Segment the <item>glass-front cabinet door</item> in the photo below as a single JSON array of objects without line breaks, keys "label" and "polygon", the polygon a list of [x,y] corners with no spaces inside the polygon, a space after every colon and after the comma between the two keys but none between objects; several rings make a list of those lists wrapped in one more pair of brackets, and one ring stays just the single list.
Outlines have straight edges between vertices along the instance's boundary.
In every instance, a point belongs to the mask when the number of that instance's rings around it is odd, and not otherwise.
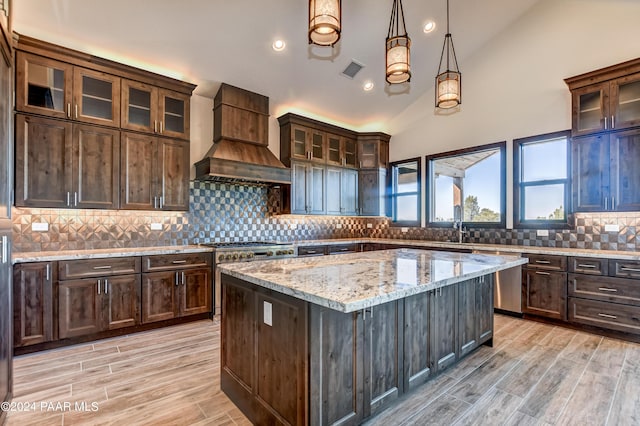
[{"label": "glass-front cabinet door", "polygon": [[73,67],[69,64],[22,52],[17,52],[16,109],[23,112],[28,112],[61,118],[71,118],[72,87]]},{"label": "glass-front cabinet door", "polygon": [[311,160],[317,162],[324,163],[326,160],[326,154],[325,150],[326,140],[326,133],[313,130],[311,137]]},{"label": "glass-front cabinet door", "polygon": [[612,121],[611,128],[616,129],[621,129],[633,127],[640,125],[640,73],[614,80],[611,84],[611,111]]},{"label": "glass-front cabinet door", "polygon": [[120,78],[115,76],[78,67],[74,67],[74,92],[73,118],[80,121],[117,127],[120,125]]},{"label": "glass-front cabinet door", "polygon": [[146,84],[122,79],[121,115],[121,127],[128,129],[146,132],[154,133],[158,132],[159,127],[158,112],[158,89],[152,86]]},{"label": "glass-front cabinet door", "polygon": [[598,85],[593,85],[572,91],[573,100],[572,105],[573,106],[572,117],[573,122],[572,131],[573,136],[585,135],[605,130],[611,127],[609,108],[609,81]]},{"label": "glass-front cabinet door", "polygon": [[327,134],[327,164],[342,166],[342,160],[341,139],[340,137],[332,134]]},{"label": "glass-front cabinet door", "polygon": [[158,133],[168,136],[185,139],[189,139],[190,105],[190,96],[163,89],[159,89],[159,115],[158,119],[159,123]]},{"label": "glass-front cabinet door", "polygon": [[343,152],[343,166],[349,167],[356,168],[358,164],[357,163],[357,144],[355,140],[346,138],[342,138]]},{"label": "glass-front cabinet door", "polygon": [[291,127],[291,153],[290,155],[291,159],[307,160],[309,159],[308,138],[308,133],[307,128],[293,125]]}]

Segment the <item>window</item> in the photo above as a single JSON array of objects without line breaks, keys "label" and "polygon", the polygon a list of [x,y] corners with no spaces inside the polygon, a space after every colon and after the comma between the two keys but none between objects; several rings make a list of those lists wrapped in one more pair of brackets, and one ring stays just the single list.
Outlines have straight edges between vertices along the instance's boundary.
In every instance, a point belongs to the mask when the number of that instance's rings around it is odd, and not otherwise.
[{"label": "window", "polygon": [[475,227],[506,227],[506,142],[501,142],[472,148],[427,156],[429,191],[428,204],[429,226],[452,226],[461,216],[463,223],[471,224]]},{"label": "window", "polygon": [[406,160],[390,163],[389,186],[390,202],[389,211],[393,223],[397,225],[408,226],[421,226],[420,198],[421,190],[421,169],[420,158],[415,158]]},{"label": "window", "polygon": [[569,188],[570,182],[569,173],[570,165],[569,143],[570,131],[565,131],[518,139],[513,140],[514,163],[514,227],[545,228],[568,228],[569,200]]}]

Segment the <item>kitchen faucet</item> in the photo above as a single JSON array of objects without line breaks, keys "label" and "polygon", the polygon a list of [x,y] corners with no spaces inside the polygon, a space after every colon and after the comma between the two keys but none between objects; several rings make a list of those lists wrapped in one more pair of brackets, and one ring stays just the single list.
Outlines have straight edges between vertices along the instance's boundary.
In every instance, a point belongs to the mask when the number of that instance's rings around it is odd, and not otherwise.
[{"label": "kitchen faucet", "polygon": [[458,230],[458,242],[461,243],[463,242],[463,236],[466,232],[466,231],[463,226],[462,209],[460,205],[455,205],[454,208],[454,217],[453,228]]}]

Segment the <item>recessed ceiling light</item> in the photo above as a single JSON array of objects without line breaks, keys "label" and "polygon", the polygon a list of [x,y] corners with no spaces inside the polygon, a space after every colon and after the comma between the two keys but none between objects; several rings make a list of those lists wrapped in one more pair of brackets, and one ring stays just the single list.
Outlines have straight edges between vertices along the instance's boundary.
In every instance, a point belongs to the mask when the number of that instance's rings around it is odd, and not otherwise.
[{"label": "recessed ceiling light", "polygon": [[432,32],[435,28],[436,26],[435,22],[430,20],[425,23],[423,27],[423,31],[424,33],[428,33]]},{"label": "recessed ceiling light", "polygon": [[374,83],[371,81],[366,81],[363,86],[363,90],[366,91],[371,91],[374,87]]},{"label": "recessed ceiling light", "polygon": [[282,51],[286,47],[286,43],[282,40],[278,39],[273,42],[272,46],[275,51]]}]

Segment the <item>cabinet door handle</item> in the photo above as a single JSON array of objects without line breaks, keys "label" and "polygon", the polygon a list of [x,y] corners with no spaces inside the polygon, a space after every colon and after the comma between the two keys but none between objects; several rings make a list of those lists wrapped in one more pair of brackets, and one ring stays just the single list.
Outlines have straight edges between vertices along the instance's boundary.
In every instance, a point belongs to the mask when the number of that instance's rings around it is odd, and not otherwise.
[{"label": "cabinet door handle", "polygon": [[159,123],[159,129],[160,131],[158,132],[162,134],[163,132],[163,122],[162,119]]},{"label": "cabinet door handle", "polygon": [[70,118],[71,118],[71,103],[68,103],[67,106],[67,117]]},{"label": "cabinet door handle", "polygon": [[583,268],[591,269],[595,269],[596,267],[595,265],[587,264],[577,264],[578,267]]},{"label": "cabinet door handle", "polygon": [[77,207],[78,203],[78,193],[76,192],[74,192],[74,207]]},{"label": "cabinet door handle", "polygon": [[632,272],[640,272],[640,269],[627,267],[621,267],[620,269],[621,271]]},{"label": "cabinet door handle", "polygon": [[615,117],[613,114],[611,117],[611,128],[614,129],[615,127]]},{"label": "cabinet door handle", "polygon": [[66,205],[69,206],[70,206],[70,192],[67,192],[67,200]]},{"label": "cabinet door handle", "polygon": [[164,198],[165,197],[161,196],[159,198],[159,208],[162,209],[163,209],[164,203]]},{"label": "cabinet door handle", "polygon": [[108,294],[109,286],[108,280],[106,279],[105,278],[104,285],[104,294]]},{"label": "cabinet door handle", "polygon": [[613,319],[617,319],[617,316],[608,314],[600,313],[597,315],[604,318]]},{"label": "cabinet door handle", "polygon": [[611,199],[611,210],[615,210],[615,197],[612,196]]},{"label": "cabinet door handle", "polygon": [[601,287],[597,288],[601,291],[610,292],[617,292],[618,290],[614,288]]},{"label": "cabinet door handle", "polygon": [[171,262],[174,264],[183,264],[187,262],[186,260],[175,260]]},{"label": "cabinet door handle", "polygon": [[[50,265],[48,262],[46,265],[46,280],[49,281],[50,279]],[[5,238],[4,236],[3,238]]]},{"label": "cabinet door handle", "polygon": [[537,271],[535,273],[539,275],[552,275],[548,272],[545,272]]},{"label": "cabinet door handle", "polygon": [[[2,238],[2,263],[4,264],[8,263],[8,240],[7,236],[3,235]],[[48,274],[48,269],[47,270],[47,276]],[[47,266],[48,267],[48,263]]]},{"label": "cabinet door handle", "polygon": [[157,133],[157,120],[154,120],[154,133]]},{"label": "cabinet door handle", "polygon": [[157,196],[154,196],[154,209],[157,209]]},{"label": "cabinet door handle", "polygon": [[96,266],[92,268],[95,270],[103,270],[110,269],[113,267],[110,265],[105,265],[101,266]]},{"label": "cabinet door handle", "polygon": [[608,197],[605,197],[604,201],[605,205],[604,209],[607,210],[608,210]]},{"label": "cabinet door handle", "polygon": [[181,273],[182,279],[182,285],[185,285],[185,272],[183,272]]},{"label": "cabinet door handle", "polygon": [[540,264],[548,264],[552,263],[550,261],[540,260],[536,260],[535,263]]},{"label": "cabinet door handle", "polygon": [[175,272],[175,286],[179,286],[180,283],[179,282],[178,272]]},{"label": "cabinet door handle", "polygon": [[100,295],[101,293],[101,280],[97,280],[97,294]]},{"label": "cabinet door handle", "polygon": [[605,116],[604,119],[604,129],[607,130],[608,126],[607,127],[608,121],[608,117]]},{"label": "cabinet door handle", "polygon": [[75,104],[75,119],[78,119],[78,104]]}]

